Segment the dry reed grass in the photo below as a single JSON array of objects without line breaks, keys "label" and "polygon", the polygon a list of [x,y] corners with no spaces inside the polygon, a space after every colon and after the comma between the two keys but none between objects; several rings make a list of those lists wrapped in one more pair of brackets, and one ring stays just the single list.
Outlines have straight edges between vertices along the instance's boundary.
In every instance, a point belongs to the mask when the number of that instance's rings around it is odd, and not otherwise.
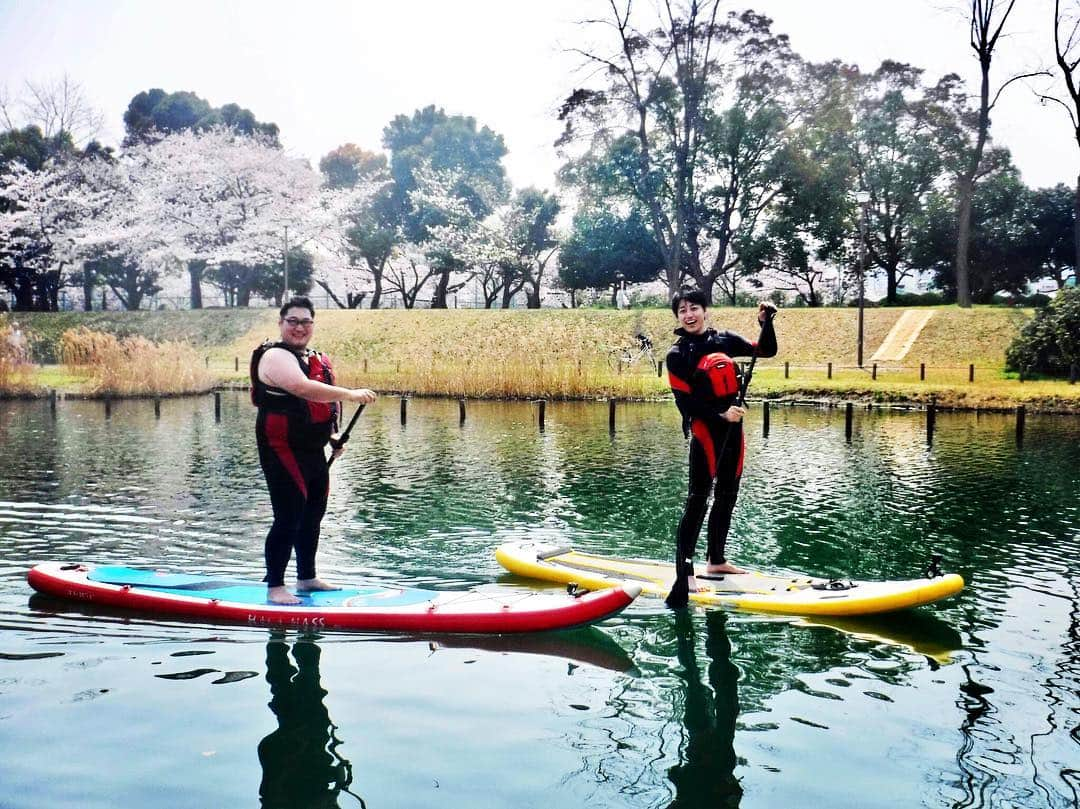
[{"label": "dry reed grass", "polygon": [[87,385],[89,391],[102,395],[164,395],[207,392],[214,386],[216,379],[206,368],[203,359],[194,348],[185,343],[169,341],[157,343],[136,335],[119,339],[112,335],[83,328],[66,330],[60,338],[60,353],[63,363],[87,369],[90,376]]},{"label": "dry reed grass", "polygon": [[0,324],[0,395],[17,396],[26,395],[38,392],[40,386],[34,380],[35,366],[29,359],[22,346],[16,346],[13,341],[14,326]]}]

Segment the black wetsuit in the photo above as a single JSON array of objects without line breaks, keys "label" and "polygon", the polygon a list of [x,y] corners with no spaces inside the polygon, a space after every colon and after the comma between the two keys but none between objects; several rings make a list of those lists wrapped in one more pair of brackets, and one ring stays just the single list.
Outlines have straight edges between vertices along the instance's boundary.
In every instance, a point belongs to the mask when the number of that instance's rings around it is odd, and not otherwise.
[{"label": "black wetsuit", "polygon": [[[708,329],[701,335],[688,334],[681,328],[675,331],[679,338],[667,355],[669,382],[682,417],[684,434],[690,437],[689,460],[689,491],[683,515],[677,531],[677,558],[691,564],[688,571],[692,573],[692,562],[711,490],[715,496],[707,527],[707,563],[718,564],[726,563],[725,546],[741,478],[745,446],[741,422],[729,423],[720,416],[737,400],[738,369],[729,360],[726,369],[730,380],[725,390],[711,377],[706,365],[723,366],[727,358],[752,355],[755,351],[754,343],[733,332]],[[776,335],[770,318],[764,328],[756,352],[759,357],[771,357],[777,354]]]},{"label": "black wetsuit", "polygon": [[252,400],[259,408],[256,424],[256,434],[260,463],[267,483],[275,519],[265,541],[266,581],[269,587],[284,586],[284,574],[294,549],[296,554],[297,578],[303,580],[316,578],[315,558],[329,489],[329,475],[325,448],[337,426],[338,406],[308,401],[258,380],[258,364],[263,353],[271,347],[284,348],[294,354],[305,376],[329,384],[334,384],[333,372],[327,357],[311,350],[297,354],[283,343],[261,345],[253,355],[251,364]]}]

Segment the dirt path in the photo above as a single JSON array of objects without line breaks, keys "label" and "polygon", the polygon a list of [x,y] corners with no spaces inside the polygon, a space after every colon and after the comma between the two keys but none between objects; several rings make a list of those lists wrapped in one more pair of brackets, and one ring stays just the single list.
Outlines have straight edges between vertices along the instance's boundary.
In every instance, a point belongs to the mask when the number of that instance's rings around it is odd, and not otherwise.
[{"label": "dirt path", "polygon": [[871,362],[897,362],[904,359],[917,339],[922,330],[935,314],[934,310],[906,310],[897,321],[875,353],[870,357]]}]

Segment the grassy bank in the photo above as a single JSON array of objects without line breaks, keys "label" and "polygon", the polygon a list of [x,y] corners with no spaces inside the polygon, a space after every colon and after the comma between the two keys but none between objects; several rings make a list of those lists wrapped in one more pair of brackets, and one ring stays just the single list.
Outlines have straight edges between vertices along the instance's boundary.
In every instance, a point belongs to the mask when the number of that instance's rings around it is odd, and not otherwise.
[{"label": "grassy bank", "polygon": [[[368,386],[384,392],[473,397],[555,398],[623,397],[645,398],[669,396],[668,384],[648,358],[624,367],[611,361],[612,348],[635,346],[638,331],[651,336],[661,360],[672,340],[673,318],[668,310],[491,310],[405,311],[319,311],[315,345],[332,356],[343,384]],[[1033,410],[1080,412],[1080,386],[1063,382],[1021,381],[1004,371],[1004,350],[1032,312],[1017,309],[939,307],[902,362],[880,363],[874,380],[869,359],[905,310],[873,307],[865,312],[865,368],[856,368],[856,311],[851,309],[784,309],[776,322],[781,354],[758,364],[752,394],[784,399],[852,399],[890,403],[936,401],[941,407],[1004,408],[1023,403]],[[182,340],[192,345],[221,384],[245,384],[247,359],[254,344],[277,335],[276,312],[268,310],[205,310],[186,312],[32,315],[20,318],[36,349],[76,324],[119,334],[139,334],[153,340]],[[753,338],[758,333],[753,309],[712,309],[713,323]],[[969,382],[970,365],[975,365],[975,382]]]}]

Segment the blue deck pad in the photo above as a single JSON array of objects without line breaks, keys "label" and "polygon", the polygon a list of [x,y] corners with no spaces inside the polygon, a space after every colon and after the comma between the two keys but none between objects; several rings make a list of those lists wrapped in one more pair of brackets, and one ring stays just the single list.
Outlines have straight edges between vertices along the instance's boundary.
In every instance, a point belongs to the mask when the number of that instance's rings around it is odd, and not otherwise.
[{"label": "blue deck pad", "polygon": [[[116,566],[100,566],[90,571],[87,578],[93,581],[155,592],[236,603],[266,605],[266,588],[264,583],[189,574],[175,574]],[[428,602],[439,596],[438,592],[415,589],[369,586],[303,594],[298,594],[303,602],[290,608],[318,608],[341,607],[357,609],[399,607]]]}]

